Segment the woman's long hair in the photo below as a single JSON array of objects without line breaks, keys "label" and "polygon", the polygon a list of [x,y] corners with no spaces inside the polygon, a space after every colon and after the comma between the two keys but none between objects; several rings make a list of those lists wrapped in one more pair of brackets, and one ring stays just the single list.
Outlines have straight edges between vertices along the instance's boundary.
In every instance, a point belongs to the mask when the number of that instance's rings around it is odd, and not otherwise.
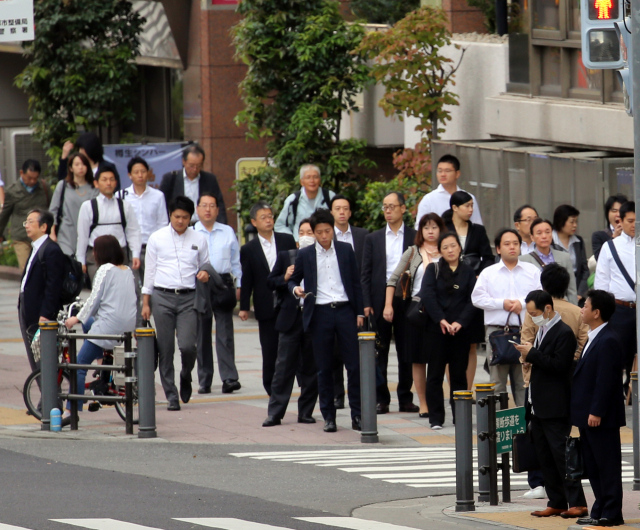
[{"label": "woman's long hair", "polygon": [[96,238],[93,250],[98,267],[108,263],[118,266],[124,264],[124,253],[117,238],[112,235],[104,235]]}]

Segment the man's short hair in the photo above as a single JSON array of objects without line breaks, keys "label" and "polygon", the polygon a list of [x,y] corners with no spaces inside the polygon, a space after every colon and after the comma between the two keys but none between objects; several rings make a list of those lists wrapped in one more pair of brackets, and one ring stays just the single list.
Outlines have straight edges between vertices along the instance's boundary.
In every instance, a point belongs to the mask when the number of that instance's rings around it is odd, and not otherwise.
[{"label": "man's short hair", "polygon": [[544,311],[545,307],[549,305],[553,308],[553,301],[551,296],[548,292],[541,290],[535,290],[528,293],[525,299],[525,303],[533,302],[537,310]]},{"label": "man's short hair", "polygon": [[619,215],[622,221],[628,213],[635,213],[635,201],[628,201],[624,203],[623,203],[620,209]]},{"label": "man's short hair", "polygon": [[306,223],[311,224],[310,218],[305,218],[301,220],[298,227],[299,228],[304,224]]},{"label": "man's short hair", "polygon": [[522,219],[522,212],[526,209],[532,209],[536,214],[536,218],[538,215],[538,213],[536,209],[532,206],[528,204],[526,204],[521,206],[515,211],[514,216],[514,223],[516,222],[520,222]]},{"label": "man's short hair", "polygon": [[105,166],[99,167],[95,175],[94,180],[95,182],[99,181],[101,175],[105,173],[109,173],[113,174],[117,182],[118,180],[118,176],[116,172],[116,169],[110,165]]},{"label": "man's short hair", "polygon": [[214,199],[217,208],[218,204],[218,202],[216,196],[209,192],[204,192],[199,196],[198,201],[198,205],[200,204],[200,200],[204,197],[208,197]]},{"label": "man's short hair", "polygon": [[187,212],[191,216],[193,216],[195,209],[193,201],[189,198],[185,196],[177,196],[170,202],[169,207],[169,214],[171,215],[174,211],[178,210],[182,210]]},{"label": "man's short hair", "polygon": [[558,299],[562,299],[566,296],[570,282],[570,274],[565,267],[557,263],[550,263],[541,270],[540,281],[542,288],[554,298]]},{"label": "man's short hair", "polygon": [[345,196],[341,194],[336,194],[330,201],[329,206],[329,210],[332,210],[333,205],[335,201],[340,200],[344,200],[348,202],[350,210],[353,211],[352,203],[350,199]]},{"label": "man's short hair", "polygon": [[393,191],[385,195],[385,199],[388,196],[396,194],[395,195],[397,196],[398,202],[400,206],[405,205],[406,203],[405,197],[403,193],[397,191]]},{"label": "man's short hair", "polygon": [[504,228],[500,230],[499,230],[495,237],[494,243],[496,248],[496,249],[500,247],[501,241],[503,236],[508,233],[514,234],[517,237],[520,244],[522,243],[522,239],[520,235],[515,229],[511,228]]},{"label": "man's short hair", "polygon": [[614,313],[616,308],[616,305],[614,295],[603,290],[592,289],[587,292],[586,296],[590,301],[592,310],[599,310],[601,318],[603,322],[608,322]]},{"label": "man's short hair", "polygon": [[38,208],[34,208],[28,212],[27,216],[33,213],[38,214],[38,223],[40,227],[45,224],[47,225],[46,234],[49,235],[53,226],[54,222],[54,218],[53,214],[49,211],[44,209]]},{"label": "man's short hair", "polygon": [[459,171],[461,166],[460,163],[459,159],[455,156],[450,154],[444,154],[438,161],[438,162],[436,166],[442,163],[448,163],[452,165],[456,171]]},{"label": "man's short hair", "polygon": [[273,213],[272,207],[266,202],[264,201],[259,201],[252,206],[250,210],[250,218],[254,220],[256,220],[258,211],[265,209],[269,210]]},{"label": "man's short hair", "polygon": [[553,231],[553,224],[551,221],[537,217],[532,222],[530,226],[530,233],[533,234],[533,231],[535,227],[541,224],[548,224]]},{"label": "man's short hair", "polygon": [[580,211],[572,205],[564,204],[557,207],[554,213],[553,218],[553,228],[556,232],[560,232],[566,223],[569,217],[578,216],[580,215]]},{"label": "man's short hair", "polygon": [[23,173],[27,173],[29,171],[40,173],[41,171],[41,167],[40,162],[34,159],[28,159],[23,163],[22,167],[22,171]]},{"label": "man's short hair", "polygon": [[299,176],[301,182],[304,176],[304,175],[307,171],[312,170],[316,171],[321,178],[322,174],[320,170],[320,169],[317,165],[311,164],[304,164],[300,169]]},{"label": "man's short hair", "polygon": [[186,146],[183,150],[182,154],[182,158],[185,162],[187,159],[189,154],[194,154],[202,157],[204,162],[205,156],[205,152],[197,143],[193,143]]},{"label": "man's short hair", "polygon": [[96,163],[103,161],[104,151],[102,143],[98,135],[93,132],[86,132],[81,134],[76,141],[75,145],[78,149],[82,148],[91,160]]},{"label": "man's short hair", "polygon": [[316,226],[320,224],[329,224],[333,228],[335,223],[333,215],[329,211],[325,209],[319,209],[314,212],[309,219],[310,226],[315,231]]},{"label": "man's short hair", "polygon": [[144,158],[138,156],[131,158],[127,165],[127,170],[130,175],[133,168],[136,164],[141,164],[145,167],[147,171],[149,170],[149,166],[147,162]]},{"label": "man's short hair", "polygon": [[608,216],[609,212],[613,207],[616,202],[617,202],[621,205],[628,201],[628,197],[624,194],[618,193],[619,194],[609,196],[606,201],[604,207],[605,219],[608,227],[609,221]]}]

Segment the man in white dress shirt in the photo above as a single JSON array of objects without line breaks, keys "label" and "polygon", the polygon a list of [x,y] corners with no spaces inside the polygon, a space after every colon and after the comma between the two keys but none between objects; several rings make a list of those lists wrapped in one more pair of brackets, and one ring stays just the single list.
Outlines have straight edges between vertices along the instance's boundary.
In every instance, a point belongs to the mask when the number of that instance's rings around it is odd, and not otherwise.
[{"label": "man in white dress shirt", "polygon": [[489,338],[490,334],[499,329],[503,329],[506,323],[512,326],[519,326],[524,320],[525,299],[529,292],[541,289],[540,278],[540,271],[536,266],[519,260],[521,238],[516,230],[507,228],[500,231],[495,238],[495,247],[502,261],[483,270],[478,277],[472,296],[472,303],[478,308],[483,310],[486,328],[487,357],[490,365],[491,382],[495,384],[495,395],[506,392],[507,379],[510,379],[515,402],[517,406],[524,406],[525,389],[521,363],[491,365],[493,354]]},{"label": "man in white dress shirt", "polygon": [[178,392],[174,380],[174,356],[176,335],[183,365],[180,375],[180,397],[185,404],[191,399],[191,374],[197,358],[197,315],[195,305],[195,295],[196,281],[209,282],[209,274],[199,269],[209,261],[208,242],[203,234],[188,228],[194,211],[194,204],[189,198],[178,196],[169,204],[170,224],[152,234],[148,240],[144,283],[142,317],[149,320],[153,311],[158,342],[160,379],[168,402],[168,411],[180,410]]},{"label": "man in white dress shirt", "polygon": [[521,255],[530,254],[536,247],[535,243],[532,239],[531,229],[530,231],[531,224],[535,219],[539,217],[537,211],[531,205],[525,204],[517,209],[514,214],[514,224],[516,229],[522,238],[521,251]]},{"label": "man in white dress shirt", "polygon": [[213,316],[199,318],[198,361],[199,394],[210,394],[214,370],[212,344],[212,326],[214,317],[216,324],[216,352],[220,377],[223,382],[222,393],[230,393],[241,388],[235,362],[233,311],[240,294],[239,286],[242,275],[239,244],[235,232],[230,226],[217,223],[218,208],[216,198],[213,194],[207,193],[200,196],[197,210],[200,221],[193,228],[207,237],[210,262],[214,269],[221,277],[227,288],[226,293],[219,293],[211,298]]},{"label": "man in white dress shirt", "polygon": [[[630,373],[632,369],[637,348],[636,337],[636,304],[635,281],[636,277],[635,250],[635,227],[636,217],[634,200],[622,204],[619,211],[622,227],[622,234],[602,245],[597,263],[594,288],[611,293],[615,299],[615,311],[609,322],[610,329],[618,335],[625,354],[625,370],[627,374],[625,382],[625,393],[628,388]],[[622,269],[616,262],[614,251],[621,263]]]},{"label": "man in white dress shirt", "polygon": [[[441,157],[437,165],[436,174],[439,184],[437,188],[423,197],[419,204],[415,224],[416,231],[419,225],[420,219],[425,215],[432,212],[440,216],[446,211],[450,209],[450,198],[453,193],[462,189],[457,186],[457,182],[461,174],[459,160],[455,156],[447,154]],[[470,221],[477,224],[483,224],[477,199],[474,195],[470,193],[475,206]]]},{"label": "man in white dress shirt", "polygon": [[[78,234],[76,258],[83,266],[84,271],[92,281],[97,268],[93,255],[93,244],[96,238],[103,235],[112,235],[117,238],[124,251],[126,264],[131,264],[131,268],[135,271],[140,267],[141,237],[141,230],[133,208],[131,204],[113,196],[119,183],[112,167],[99,168],[94,182],[100,193],[97,198],[84,202],[80,209],[78,221]],[[130,254],[126,253],[128,245]],[[127,255],[133,259],[128,260]]]}]

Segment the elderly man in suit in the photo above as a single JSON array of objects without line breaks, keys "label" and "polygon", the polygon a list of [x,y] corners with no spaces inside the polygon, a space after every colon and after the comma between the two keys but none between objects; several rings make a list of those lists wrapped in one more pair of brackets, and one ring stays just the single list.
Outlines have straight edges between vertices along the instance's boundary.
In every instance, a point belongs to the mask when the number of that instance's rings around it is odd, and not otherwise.
[{"label": "elderly man in suit", "polygon": [[378,349],[378,362],[385,381],[384,385],[378,386],[377,399],[378,403],[377,410],[378,414],[388,414],[391,396],[387,384],[387,374],[388,358],[392,334],[394,335],[398,359],[398,381],[397,392],[400,412],[419,412],[419,407],[413,404],[413,395],[411,391],[413,380],[411,359],[406,358],[404,345],[405,327],[405,319],[403,307],[399,300],[394,299],[394,317],[392,322],[387,322],[383,317],[385,302],[387,282],[397,266],[404,251],[415,242],[416,230],[404,224],[403,217],[406,211],[405,199],[402,193],[394,192],[384,197],[382,207],[387,223],[386,227],[367,235],[365,241],[361,279],[365,306],[365,316],[375,318],[381,343]]},{"label": "elderly man in suit", "polygon": [[623,493],[621,475],[621,450],[620,427],[625,425],[624,401],[621,396],[623,388],[621,375],[624,364],[624,355],[618,337],[610,328],[608,323],[616,308],[614,295],[601,290],[590,290],[587,294],[583,312],[583,319],[590,329],[587,343],[573,375],[571,403],[571,423],[579,428],[584,465],[595,497],[590,516],[577,521],[580,525],[615,526],[624,524],[622,512]]},{"label": "elderly man in suit", "polygon": [[[227,225],[227,213],[223,195],[215,175],[208,172],[202,171],[205,159],[205,152],[198,144],[189,144],[183,151],[182,158],[183,170],[173,171],[165,174],[162,178],[159,189],[165,194],[166,204],[170,204],[173,198],[180,196],[187,196],[194,204],[198,204],[200,196],[206,192],[215,196],[219,211],[216,222]],[[191,222],[192,226],[199,220],[198,213],[194,212]]]},{"label": "elderly man in suit", "polygon": [[251,223],[257,229],[258,235],[240,248],[240,259],[242,270],[242,276],[240,292],[240,308],[239,317],[244,321],[248,320],[252,294],[255,314],[259,328],[259,335],[263,360],[263,385],[268,395],[271,396],[271,385],[275,370],[278,348],[278,339],[279,333],[276,327],[278,312],[276,304],[276,293],[268,286],[267,279],[275,264],[279,252],[296,249],[296,243],[291,235],[274,232],[274,216],[270,205],[264,202],[258,202],[252,206],[250,213]]},{"label": "elderly man in suit", "polygon": [[567,294],[567,298],[570,303],[577,305],[578,301],[575,275],[573,271],[573,267],[569,253],[559,249],[553,248],[553,230],[551,222],[540,218],[535,218],[530,225],[531,236],[535,246],[534,250],[527,254],[520,255],[519,260],[530,263],[543,270],[549,263],[557,263],[566,268],[570,275],[570,280]]},{"label": "elderly man in suit", "polygon": [[62,307],[61,298],[65,257],[58,244],[49,237],[54,221],[53,214],[43,209],[33,209],[28,215],[24,224],[27,235],[32,242],[32,249],[22,276],[18,307],[19,323],[31,369],[36,370],[40,364],[35,361],[31,347],[31,340],[39,322],[56,320],[58,312]]},{"label": "elderly man in suit", "polygon": [[[338,345],[343,354],[348,376],[348,394],[353,430],[361,430],[360,373],[357,329],[364,324],[364,308],[358,268],[353,250],[347,243],[334,241],[334,218],[328,210],[319,210],[309,218],[317,243],[298,252],[293,273],[289,280],[289,287],[295,296],[304,299],[303,321],[304,329],[311,331],[314,354],[318,371],[318,387],[321,411],[325,421],[324,432],[336,432],[336,412],[333,393],[333,357],[334,337],[338,338]],[[299,285],[304,281],[304,288]]]}]

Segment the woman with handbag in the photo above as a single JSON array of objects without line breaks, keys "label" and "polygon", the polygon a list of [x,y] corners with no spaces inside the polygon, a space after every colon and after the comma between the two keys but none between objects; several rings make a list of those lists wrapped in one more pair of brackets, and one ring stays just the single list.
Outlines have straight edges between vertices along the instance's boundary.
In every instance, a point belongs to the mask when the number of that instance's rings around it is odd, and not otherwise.
[{"label": "woman with handbag", "polygon": [[[484,226],[470,222],[474,209],[473,197],[465,191],[457,191],[452,194],[450,200],[451,209],[443,214],[443,219],[448,230],[457,234],[462,248],[462,261],[474,270],[476,277],[487,267],[495,263],[495,259],[491,249],[490,243]],[[469,333],[471,342],[467,372],[468,390],[472,390],[477,364],[477,344],[485,341],[484,317],[482,311],[477,311],[475,319],[470,326]]]},{"label": "woman with handbag", "polygon": [[[383,316],[390,323],[393,319],[393,301],[394,295],[401,294],[407,304],[421,304],[411,299],[421,290],[423,274],[428,265],[437,261],[440,257],[436,242],[444,230],[444,224],[440,216],[434,213],[428,213],[421,218],[416,235],[415,244],[407,249],[402,256],[396,269],[391,275],[387,284],[385,306]],[[426,395],[426,365],[428,361],[427,354],[428,350],[425,338],[426,328],[426,316],[424,323],[418,326],[407,318],[405,334],[406,354],[412,365],[413,378],[420,404],[419,417],[424,418],[429,417]],[[413,308],[409,307],[407,313]]]},{"label": "woman with handbag", "polygon": [[471,301],[471,296],[476,280],[475,270],[461,260],[462,250],[458,236],[454,233],[449,232],[441,235],[438,241],[438,249],[442,256],[438,263],[429,265],[425,272],[420,297],[430,318],[427,328],[427,339],[430,349],[429,365],[427,376],[427,404],[429,409],[431,429],[438,430],[442,428],[445,418],[443,383],[446,365],[449,365],[450,383],[450,401],[455,420],[453,392],[467,389],[466,374],[471,333],[470,327],[477,312]]}]

